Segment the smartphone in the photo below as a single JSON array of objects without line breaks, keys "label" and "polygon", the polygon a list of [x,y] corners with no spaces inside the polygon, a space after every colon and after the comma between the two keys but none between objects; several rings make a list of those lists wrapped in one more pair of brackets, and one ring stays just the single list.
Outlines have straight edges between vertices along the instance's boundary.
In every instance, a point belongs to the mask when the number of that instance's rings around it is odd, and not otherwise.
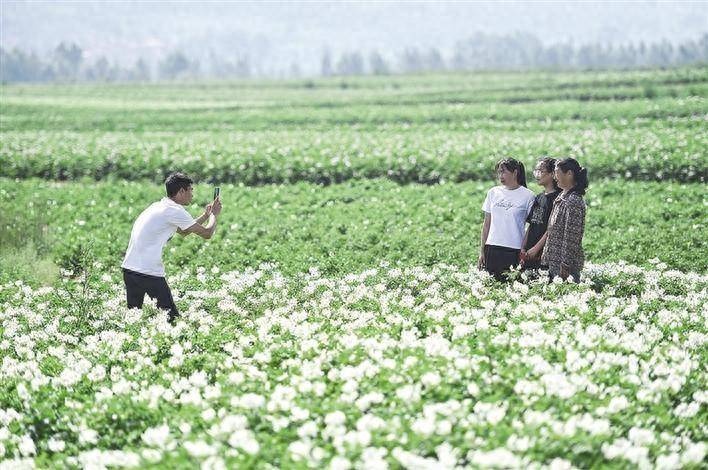
[{"label": "smartphone", "polygon": [[213,200],[215,200],[219,197],[220,193],[220,187],[215,187],[214,190],[214,195]]}]

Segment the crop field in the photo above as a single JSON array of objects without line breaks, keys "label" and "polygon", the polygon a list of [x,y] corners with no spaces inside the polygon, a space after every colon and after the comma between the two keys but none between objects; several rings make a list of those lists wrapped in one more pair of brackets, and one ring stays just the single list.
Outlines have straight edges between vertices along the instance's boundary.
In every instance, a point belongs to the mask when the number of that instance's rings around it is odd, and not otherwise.
[{"label": "crop field", "polygon": [[[669,70],[560,73],[497,73],[132,85],[0,85],[0,468],[421,468],[702,468],[708,453],[708,101],[708,68]],[[530,190],[541,191],[529,173],[537,158],[545,156],[577,158],[589,171],[584,247],[588,261],[580,285],[514,275],[511,283],[498,283],[476,270],[484,195],[495,183],[493,164],[502,157],[517,157],[527,165]],[[164,193],[163,178],[178,169],[196,178],[192,215],[201,213],[215,185],[220,185],[224,209],[214,238],[174,237],[164,251],[166,270],[181,316],[174,326],[152,303],[137,311],[126,309],[120,266],[136,216]]]}]

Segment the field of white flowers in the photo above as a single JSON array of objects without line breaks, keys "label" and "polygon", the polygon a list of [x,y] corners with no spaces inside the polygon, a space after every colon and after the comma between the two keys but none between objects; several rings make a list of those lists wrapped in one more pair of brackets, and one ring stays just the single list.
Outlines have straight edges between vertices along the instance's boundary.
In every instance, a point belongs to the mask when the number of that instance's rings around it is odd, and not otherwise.
[{"label": "field of white flowers", "polygon": [[[293,469],[617,468],[704,469],[708,447],[708,275],[706,261],[708,67],[665,70],[456,74],[367,77],[328,77],[316,80],[119,84],[0,84],[0,468],[282,468]],[[586,265],[581,285],[517,278],[509,284],[497,284],[475,269],[484,194],[494,183],[494,163],[511,155],[532,168],[543,155],[578,158],[591,174],[584,244],[587,259],[599,264]],[[225,208],[213,240],[174,237],[164,252],[169,281],[182,316],[174,326],[153,306],[127,311],[119,269],[133,223],[141,210],[164,195],[164,176],[177,169],[189,173],[197,181],[191,214],[199,213],[219,184]]]},{"label": "field of white flowers", "polygon": [[508,468],[702,468],[708,451],[707,370],[708,275],[670,271],[658,261],[652,270],[623,265],[589,265],[582,285],[519,278],[511,284],[496,284],[470,266],[396,267],[383,262],[370,270],[328,279],[316,269],[286,278],[273,264],[240,273],[201,268],[169,278],[183,315],[174,327],[156,309],[126,310],[117,271],[87,282],[67,277],[57,287],[33,289],[19,282],[0,286],[0,448],[1,468],[86,467],[318,468],[346,469],[499,467]]}]

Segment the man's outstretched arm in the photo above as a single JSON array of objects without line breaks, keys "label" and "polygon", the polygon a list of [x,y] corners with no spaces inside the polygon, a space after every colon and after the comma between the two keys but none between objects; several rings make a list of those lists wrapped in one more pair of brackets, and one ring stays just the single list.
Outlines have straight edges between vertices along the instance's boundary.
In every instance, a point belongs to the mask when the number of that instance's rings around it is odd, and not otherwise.
[{"label": "man's outstretched arm", "polygon": [[[217,198],[212,205],[207,206],[205,213],[196,220],[196,223],[184,230],[178,230],[178,233],[183,236],[194,233],[207,240],[211,238],[215,232],[217,224],[217,218],[221,211],[221,204],[219,199]],[[208,219],[206,226],[201,225]]]},{"label": "man's outstretched arm", "polygon": [[203,226],[197,223],[194,224],[182,232],[186,235],[192,233],[196,234],[205,239],[210,239],[215,232],[216,227],[217,223],[217,218],[212,213],[206,226]]}]

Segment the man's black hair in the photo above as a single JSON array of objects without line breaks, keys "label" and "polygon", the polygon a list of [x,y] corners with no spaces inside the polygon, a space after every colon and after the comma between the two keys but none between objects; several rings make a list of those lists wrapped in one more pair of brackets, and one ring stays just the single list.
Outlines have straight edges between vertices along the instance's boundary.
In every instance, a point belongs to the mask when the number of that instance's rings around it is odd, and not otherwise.
[{"label": "man's black hair", "polygon": [[166,190],[168,197],[173,197],[178,193],[181,188],[187,190],[193,184],[193,180],[185,174],[180,172],[176,172],[171,174],[166,178],[165,183]]}]

